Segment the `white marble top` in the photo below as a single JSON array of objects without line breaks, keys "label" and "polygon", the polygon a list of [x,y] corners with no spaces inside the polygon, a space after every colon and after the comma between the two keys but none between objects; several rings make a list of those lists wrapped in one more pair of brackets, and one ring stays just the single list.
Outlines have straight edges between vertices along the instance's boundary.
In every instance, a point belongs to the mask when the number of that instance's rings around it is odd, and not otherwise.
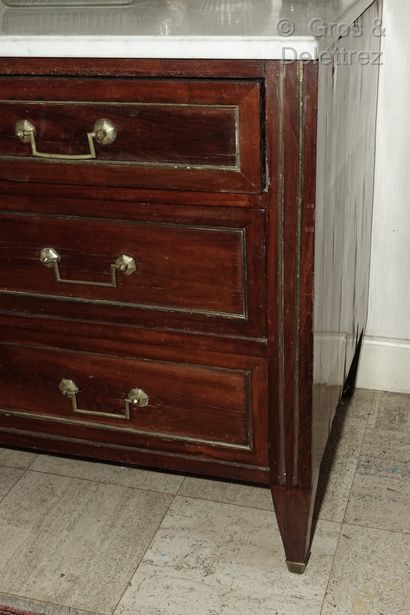
[{"label": "white marble top", "polygon": [[340,32],[340,28],[346,28],[371,4],[373,0],[130,0],[130,5],[113,7],[86,7],[9,8],[0,0],[0,57],[98,57],[220,59],[293,59],[303,53],[306,58],[316,58],[319,52],[329,46]]}]

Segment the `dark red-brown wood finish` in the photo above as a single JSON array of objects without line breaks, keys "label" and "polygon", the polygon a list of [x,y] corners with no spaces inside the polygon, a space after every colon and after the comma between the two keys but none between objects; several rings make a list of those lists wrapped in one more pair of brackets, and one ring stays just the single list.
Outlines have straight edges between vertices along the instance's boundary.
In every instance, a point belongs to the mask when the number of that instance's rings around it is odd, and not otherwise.
[{"label": "dark red-brown wood finish", "polygon": [[[73,77],[4,77],[0,78],[1,100],[0,150],[3,157],[0,178],[39,182],[109,186],[113,185],[212,191],[256,193],[261,192],[260,85],[257,80],[230,81],[226,80],[213,81],[185,79],[183,83],[174,79],[80,79]],[[109,119],[116,128],[115,140],[107,145],[95,143],[97,158],[90,160],[85,159],[73,160],[68,156],[88,156],[87,136],[99,119]],[[30,147],[15,136],[16,124],[22,121],[30,122],[35,130],[36,146],[40,154],[51,153],[47,156],[33,159]],[[52,159],[57,155],[67,159]]]},{"label": "dark red-brown wood finish", "polygon": [[[270,382],[270,398],[276,409],[271,415],[271,486],[278,522],[284,542],[288,563],[304,563],[309,551],[312,493],[311,453],[312,431],[313,333],[313,269],[316,151],[318,66],[314,63],[297,63],[285,64],[271,63],[268,67],[269,81],[267,116],[267,130],[270,153],[268,160],[272,202],[268,213],[269,219],[270,274],[272,278],[269,326],[271,371],[274,376]],[[281,135],[277,142],[273,135]]]},{"label": "dark red-brown wood finish", "polygon": [[[354,207],[366,209],[356,226],[345,223],[353,209],[347,204],[341,216],[324,215],[332,191],[318,171],[325,164],[317,148],[322,113],[332,122],[331,111],[320,103],[322,79],[332,95],[332,66],[322,77],[317,62],[122,60],[0,59],[0,257],[0,440],[2,444],[270,485],[290,570],[302,572],[309,554],[313,506],[319,466],[334,410],[366,320],[371,199]],[[29,119],[36,127],[37,150],[73,155],[87,153],[85,135],[101,116],[116,123],[118,137],[112,144],[96,146],[97,161],[34,159],[30,143],[22,143],[14,133],[16,121]],[[316,347],[323,349],[323,332],[343,337],[346,322],[354,323],[355,334],[343,351],[346,365],[330,382],[317,368]],[[341,276],[332,279],[332,260],[324,258],[329,240],[344,233],[337,245],[350,247],[367,238],[359,259],[336,251]],[[347,287],[356,290],[357,303],[345,302],[344,316],[330,332],[323,324]],[[362,69],[354,79],[371,94],[377,82]],[[112,266],[122,254],[134,258],[135,270],[126,272]],[[45,247],[58,251],[57,266],[40,259]],[[370,149],[375,108],[368,117],[367,145]],[[368,194],[373,178],[368,168],[362,179]],[[358,156],[346,142],[341,155]],[[318,199],[316,184],[325,196]]]},{"label": "dark red-brown wood finish", "polygon": [[[31,314],[48,313],[57,317],[76,317],[92,320],[126,324],[143,323],[147,325],[191,330],[266,337],[264,252],[265,216],[263,211],[235,210],[231,208],[182,208],[175,205],[157,206],[154,212],[151,204],[137,204],[124,220],[118,211],[115,220],[95,219],[95,213],[106,203],[93,200],[94,213],[86,212],[90,202],[83,199],[62,203],[54,199],[42,198],[34,206],[38,213],[47,208],[46,214],[23,212],[4,213],[0,219],[0,277],[6,298],[15,301],[20,297],[22,309],[29,309]],[[134,258],[136,271],[130,276],[118,274],[116,287],[110,287],[110,267],[123,253]],[[57,250],[60,256],[59,269],[62,281],[57,282],[54,270],[44,267],[40,260],[40,251],[49,247]],[[21,207],[21,199],[4,196],[3,211]],[[62,216],[64,206],[72,215]],[[117,203],[111,200],[111,211],[115,210]]]}]

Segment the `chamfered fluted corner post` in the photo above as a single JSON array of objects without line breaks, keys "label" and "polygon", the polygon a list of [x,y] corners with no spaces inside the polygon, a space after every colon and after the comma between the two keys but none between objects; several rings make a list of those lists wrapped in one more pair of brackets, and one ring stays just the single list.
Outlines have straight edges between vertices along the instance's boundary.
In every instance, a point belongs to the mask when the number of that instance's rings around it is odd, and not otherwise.
[{"label": "chamfered fluted corner post", "polygon": [[269,339],[270,374],[269,393],[271,488],[276,514],[290,572],[303,573],[309,558],[314,494],[312,464],[313,404],[313,368],[314,234],[315,224],[318,66],[316,62],[296,62],[269,63],[267,67],[267,137],[270,174],[273,200],[269,209],[268,229],[269,241],[268,275],[271,282],[269,312]]}]

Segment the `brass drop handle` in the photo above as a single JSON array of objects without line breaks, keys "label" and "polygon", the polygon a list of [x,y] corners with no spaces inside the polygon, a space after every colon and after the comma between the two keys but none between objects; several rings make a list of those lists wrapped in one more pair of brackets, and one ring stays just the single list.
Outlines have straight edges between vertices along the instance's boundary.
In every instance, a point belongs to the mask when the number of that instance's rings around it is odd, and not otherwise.
[{"label": "brass drop handle", "polygon": [[103,145],[111,144],[115,141],[117,134],[117,129],[111,121],[106,119],[98,119],[95,123],[92,131],[87,133],[87,137],[90,151],[88,154],[80,154],[76,155],[68,154],[58,154],[42,152],[38,152],[36,141],[36,127],[28,120],[20,120],[16,123],[15,130],[16,137],[24,143],[30,143],[33,157],[60,160],[91,160],[97,158],[94,142],[94,140]]},{"label": "brass drop handle", "polygon": [[135,388],[130,390],[128,396],[127,401],[134,406],[145,407],[149,404],[149,397],[142,388]]},{"label": "brass drop handle", "polygon": [[129,391],[128,396],[124,401],[124,409],[122,414],[108,413],[95,410],[87,410],[78,408],[77,395],[79,392],[79,388],[73,380],[69,379],[62,379],[59,385],[60,392],[71,400],[72,411],[76,414],[82,414],[113,418],[130,420],[131,416],[131,408],[141,407],[142,408],[147,407],[149,403],[149,396],[142,388],[134,388]]},{"label": "brass drop handle", "polygon": [[61,259],[60,254],[52,247],[42,248],[40,255],[40,261],[45,267],[54,269],[55,279],[59,283],[104,287],[117,288],[117,272],[120,272],[128,276],[132,275],[136,270],[136,264],[134,258],[124,254],[118,257],[116,261],[110,265],[111,275],[111,282],[98,282],[79,280],[63,279],[60,272],[59,263]]}]

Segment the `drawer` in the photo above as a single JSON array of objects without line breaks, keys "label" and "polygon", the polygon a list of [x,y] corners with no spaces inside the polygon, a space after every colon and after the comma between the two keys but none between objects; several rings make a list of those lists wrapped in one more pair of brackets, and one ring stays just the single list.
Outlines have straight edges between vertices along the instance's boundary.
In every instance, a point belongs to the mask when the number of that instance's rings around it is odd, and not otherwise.
[{"label": "drawer", "polygon": [[196,363],[188,358],[186,363],[151,359],[145,357],[131,358],[84,353],[47,348],[43,349],[0,344],[0,427],[14,426],[50,434],[63,434],[67,437],[87,439],[91,441],[163,450],[188,452],[250,463],[266,462],[267,453],[266,404],[266,369],[262,359],[221,357],[216,365]]},{"label": "drawer", "polygon": [[255,193],[261,192],[261,103],[259,81],[205,80],[32,78],[26,77],[14,78],[2,77],[0,81],[1,94],[0,113],[2,120],[0,127],[0,178],[5,180],[112,186],[125,186],[202,191],[217,191]]},{"label": "drawer", "polygon": [[225,219],[221,218],[221,211],[213,211],[205,217],[188,211],[177,218],[169,214],[155,217],[149,222],[144,219],[144,208],[140,213],[140,220],[126,221],[35,214],[0,212],[0,295],[24,296],[28,307],[30,298],[39,298],[39,306],[26,309],[56,316],[128,324],[142,324],[187,329],[235,332],[263,336],[265,332],[264,311],[265,299],[264,212],[241,210],[233,212],[230,207]]}]

